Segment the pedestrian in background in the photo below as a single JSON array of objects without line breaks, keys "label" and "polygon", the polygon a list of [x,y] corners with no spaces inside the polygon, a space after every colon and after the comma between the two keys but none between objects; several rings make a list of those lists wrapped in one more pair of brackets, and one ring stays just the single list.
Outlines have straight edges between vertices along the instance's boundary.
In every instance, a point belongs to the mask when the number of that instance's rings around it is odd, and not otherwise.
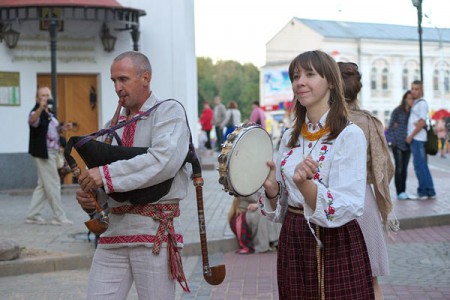
[{"label": "pedestrian in background", "polygon": [[224,141],[223,136],[223,127],[221,127],[221,125],[225,118],[226,114],[226,107],[221,103],[221,99],[219,95],[214,98],[214,109],[213,124],[215,128],[216,138],[216,143],[215,147],[216,151],[220,152],[222,149],[222,145]]},{"label": "pedestrian in background", "polygon": [[260,108],[259,103],[258,101],[254,101],[252,105],[253,108],[250,117],[250,121],[259,125],[263,128],[266,129],[266,119],[264,111]]},{"label": "pedestrian in background", "polygon": [[383,228],[388,234],[390,230],[398,231],[398,225],[394,222],[388,221],[388,215],[392,211],[393,207],[390,195],[390,182],[394,175],[394,167],[392,162],[384,133],[384,127],[382,123],[368,111],[360,109],[357,97],[362,87],[361,75],[356,64],[351,62],[339,62],[338,64],[344,83],[344,93],[350,120],[362,129],[366,138],[367,144],[367,180],[365,197],[364,214],[357,219],[363,233],[368,252],[371,265],[375,295],[375,299],[379,300],[384,299],[382,291],[378,281],[379,276],[389,276],[389,262],[387,248]]},{"label": "pedestrian in background", "polygon": [[226,115],[221,125],[221,128],[226,128],[226,130],[224,136],[224,142],[227,138],[228,134],[229,134],[235,130],[235,128],[241,124],[241,113],[238,108],[236,101],[232,100],[228,103],[228,107],[226,111]]},{"label": "pedestrian in background", "polygon": [[442,158],[446,158],[445,153],[447,136],[446,119],[444,116],[443,118],[437,121],[436,127],[437,135],[439,139],[440,143],[440,157]]},{"label": "pedestrian in background", "polygon": [[264,183],[265,194],[260,199],[262,213],[274,221],[283,223],[278,244],[277,273],[279,299],[301,299],[306,300],[329,299],[344,299],[361,300],[374,299],[373,282],[369,258],[364,238],[357,220],[363,214],[366,190],[367,143],[363,132],[358,126],[349,121],[345,103],[342,79],[337,64],[333,58],[324,52],[318,50],[305,52],[297,56],[289,65],[289,75],[295,100],[293,109],[294,123],[283,135],[276,164],[272,161],[267,162],[271,172]]},{"label": "pedestrian in background", "polygon": [[60,150],[60,130],[70,129],[72,126],[70,122],[66,126],[60,127],[58,121],[52,111],[52,96],[49,87],[41,87],[37,90],[36,97],[36,103],[29,115],[28,122],[30,130],[29,141],[29,152],[32,156],[36,165],[38,178],[37,185],[34,190],[25,222],[31,224],[47,224],[47,221],[40,215],[47,200],[53,213],[53,218],[49,223],[53,225],[70,225],[74,223],[67,218],[61,202],[61,180],[58,173],[57,162],[57,157]]},{"label": "pedestrian in background", "polygon": [[416,199],[416,197],[406,193],[406,183],[408,170],[408,166],[411,154],[410,145],[406,143],[408,120],[411,108],[414,102],[411,92],[409,90],[404,93],[400,104],[393,111],[390,119],[387,133],[387,137],[391,147],[394,159],[395,167],[395,184],[398,200]]},{"label": "pedestrian in background", "polygon": [[200,118],[200,122],[202,129],[205,133],[207,138],[205,145],[206,149],[212,149],[210,133],[212,129],[212,124],[214,112],[213,112],[208,101],[204,101],[204,108],[202,111]]},{"label": "pedestrian in background", "polygon": [[236,252],[240,254],[258,253],[262,253],[275,250],[278,244],[278,239],[281,227],[281,224],[272,222],[263,216],[259,210],[258,205],[258,200],[261,195],[260,191],[246,197],[242,196],[237,196],[233,198],[233,202],[228,213],[228,222],[239,243],[239,250]]},{"label": "pedestrian in background", "polygon": [[432,178],[427,161],[427,154],[425,149],[425,145],[427,140],[426,124],[429,114],[428,102],[423,97],[423,83],[418,80],[412,82],[411,91],[414,101],[408,121],[408,129],[406,142],[410,145],[413,157],[413,161],[415,173],[418,180],[418,186],[417,190],[418,198],[422,200],[429,199],[436,199],[436,194]]}]

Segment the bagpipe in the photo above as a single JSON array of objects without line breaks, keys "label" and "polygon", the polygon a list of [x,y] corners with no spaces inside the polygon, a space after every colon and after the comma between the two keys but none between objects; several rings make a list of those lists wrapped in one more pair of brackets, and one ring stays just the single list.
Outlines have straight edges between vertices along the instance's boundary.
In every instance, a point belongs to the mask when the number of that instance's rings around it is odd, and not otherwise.
[{"label": "bagpipe", "polygon": [[[120,100],[109,127],[85,136],[75,136],[70,138],[64,150],[64,156],[70,167],[74,177],[78,178],[81,173],[81,171],[71,153],[74,147],[89,169],[96,167],[107,165],[119,160],[127,160],[139,155],[147,153],[148,148],[144,147],[126,147],[121,145],[121,141],[115,130],[134,122],[145,116],[149,116],[158,106],[168,101],[175,101],[183,108],[190,137],[187,155],[181,167],[186,163],[191,163],[193,172],[192,179],[196,192],[198,217],[201,247],[204,279],[211,285],[218,285],[225,279],[225,266],[221,265],[212,267],[209,266],[204,212],[203,203],[202,187],[204,183],[201,172],[201,166],[192,141],[192,136],[184,106],[178,101],[174,99],[167,99],[156,104],[142,114],[137,115],[129,120],[118,124],[120,112],[122,106]],[[127,201],[133,204],[144,204],[157,202],[169,192],[173,182],[174,178],[170,178],[163,182],[149,187],[125,192],[114,192],[107,195],[119,202],[123,202]],[[109,218],[107,214],[97,201],[95,201],[97,214],[90,220],[85,222],[86,227],[94,233],[99,235],[107,230],[109,223]],[[106,135],[103,143],[96,139]],[[111,145],[113,138],[117,141],[118,145]]]}]

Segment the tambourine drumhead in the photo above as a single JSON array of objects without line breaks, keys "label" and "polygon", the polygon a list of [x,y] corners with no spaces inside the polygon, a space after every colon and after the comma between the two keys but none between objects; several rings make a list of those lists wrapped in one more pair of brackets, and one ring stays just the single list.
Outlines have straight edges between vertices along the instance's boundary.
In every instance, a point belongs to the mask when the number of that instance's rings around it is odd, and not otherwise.
[{"label": "tambourine drumhead", "polygon": [[[231,141],[227,140],[225,144],[222,153],[227,155],[226,163],[227,179],[225,182],[225,190],[235,195],[242,196],[248,196],[255,193],[263,184],[269,173],[270,169],[265,162],[273,160],[273,147],[271,138],[267,132],[259,126],[257,126],[239,127],[232,134],[238,134]],[[229,143],[232,143],[231,150],[225,150],[230,148]]]}]

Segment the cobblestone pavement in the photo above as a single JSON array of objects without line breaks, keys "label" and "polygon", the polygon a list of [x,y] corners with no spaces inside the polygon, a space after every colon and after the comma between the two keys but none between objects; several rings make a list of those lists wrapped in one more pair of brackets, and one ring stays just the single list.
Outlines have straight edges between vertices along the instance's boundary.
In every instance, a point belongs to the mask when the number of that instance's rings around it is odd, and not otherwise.
[{"label": "cobblestone pavement", "polygon": [[[47,255],[36,257],[23,258],[10,262],[0,262],[0,300],[27,300],[84,299],[89,264],[94,250],[93,244],[86,241],[86,229],[83,223],[87,218],[74,201],[73,190],[63,190],[63,205],[70,219],[74,220],[75,224],[71,226],[31,225],[23,223],[31,196],[28,191],[0,192],[0,239],[10,238],[15,240],[26,250],[38,249]],[[380,279],[386,300],[421,299],[450,299],[450,180],[450,159],[441,159],[437,157],[430,157],[431,170],[438,197],[436,200],[394,201],[396,215],[401,222],[402,229],[397,235],[395,241],[388,241],[391,270],[391,275]],[[223,192],[217,182],[218,176],[216,170],[204,170],[205,185],[203,190],[210,266],[225,264],[227,275],[224,282],[218,286],[210,286],[205,282],[201,273],[202,263],[199,251],[199,238],[195,196],[191,186],[188,199],[181,203],[181,208],[185,234],[186,247],[183,251],[183,262],[191,293],[186,295],[177,285],[177,299],[278,299],[276,280],[276,253],[241,255],[234,253],[236,243],[225,219],[231,202],[231,196]],[[417,181],[410,163],[406,191],[414,195]],[[19,273],[15,276],[7,276],[4,266],[10,264],[9,270],[17,270],[35,265],[34,274]],[[128,299],[137,299],[136,291],[132,289]],[[48,209],[43,213],[46,218],[51,217]],[[395,200],[395,190],[392,183],[391,192]],[[70,258],[55,262],[54,258]],[[214,161],[214,154],[208,158]]]},{"label": "cobblestone pavement", "polygon": [[[389,241],[388,246],[390,261],[391,276],[379,278],[386,300],[407,300],[450,299],[450,225],[442,226],[405,230],[398,233],[394,241]],[[258,254],[240,255],[233,251],[222,254],[218,253],[210,256],[210,266],[225,264],[227,273],[225,280],[221,285],[213,286],[207,284],[203,278],[201,271],[202,262],[199,256],[184,257],[183,261],[191,293],[183,293],[177,285],[177,299],[249,299],[278,299],[276,277],[276,252]],[[4,277],[0,277],[1,300],[50,300],[83,299],[85,290],[88,273],[87,269],[74,270]],[[134,287],[127,300],[138,300]]]}]

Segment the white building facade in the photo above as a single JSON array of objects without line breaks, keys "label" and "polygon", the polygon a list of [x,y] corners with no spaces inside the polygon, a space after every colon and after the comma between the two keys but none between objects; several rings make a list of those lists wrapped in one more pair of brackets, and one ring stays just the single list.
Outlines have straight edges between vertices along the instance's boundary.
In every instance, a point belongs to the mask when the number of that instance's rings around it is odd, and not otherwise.
[{"label": "white building facade", "polygon": [[[4,40],[0,45],[0,135],[2,139],[0,146],[0,190],[22,188],[31,188],[35,186],[37,178],[34,164],[28,152],[29,129],[27,121],[28,115],[35,104],[36,87],[48,82],[51,74],[49,32],[41,29],[37,22],[22,21],[18,22],[10,22],[11,28],[21,33],[17,46],[11,49],[7,47]],[[100,38],[103,22],[94,20],[88,21],[64,20],[64,28],[57,33],[56,67],[58,82],[58,94],[63,93],[56,101],[63,111],[62,115],[58,114],[58,120],[78,122],[80,131],[73,135],[89,134],[83,124],[94,123],[88,130],[95,131],[99,129],[112,117],[117,105],[117,98],[110,76],[110,66],[114,57],[125,51],[133,50],[133,42],[128,29],[119,22],[106,22],[111,34],[117,37],[114,50],[110,52],[105,52]],[[175,98],[185,106],[193,137],[197,136],[197,74],[195,50],[194,17],[194,0],[118,0],[119,4],[126,8],[131,8],[144,11],[145,15],[139,18],[140,27],[139,50],[148,56],[152,64],[153,72],[151,88],[159,98]],[[80,105],[93,99],[97,100],[86,115],[74,114]],[[85,97],[77,100],[77,93],[92,87],[95,92],[93,98]],[[0,15],[0,23],[6,24],[4,15]],[[94,1],[98,4],[109,1]],[[64,83],[70,83],[69,88]]]},{"label": "white building facade", "polygon": [[[319,49],[329,54],[337,61],[349,61],[357,63],[362,74],[362,81],[363,87],[359,96],[360,106],[364,109],[371,111],[387,126],[392,110],[400,104],[404,92],[409,89],[412,81],[420,78],[420,68],[418,32],[416,27],[395,25],[313,20],[294,18],[278,32],[266,45],[266,65],[261,68],[260,92],[261,98],[261,105],[269,111],[280,113],[278,109],[286,106],[293,98],[288,72],[288,67],[291,60],[301,52]],[[450,109],[450,29],[430,28],[423,28],[423,59],[424,93],[432,112],[442,108]]]}]

